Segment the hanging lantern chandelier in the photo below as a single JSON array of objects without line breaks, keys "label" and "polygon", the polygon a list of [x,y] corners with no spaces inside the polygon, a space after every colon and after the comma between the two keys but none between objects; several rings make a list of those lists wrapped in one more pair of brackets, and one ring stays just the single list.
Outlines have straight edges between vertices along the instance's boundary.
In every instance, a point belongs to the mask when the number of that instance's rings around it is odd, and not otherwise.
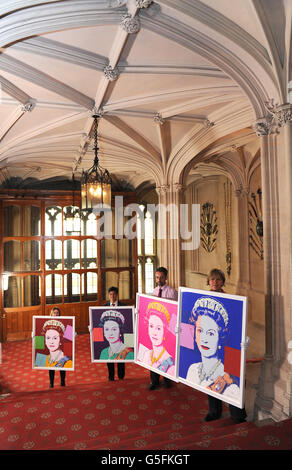
[{"label": "hanging lantern chandelier", "polygon": [[98,118],[101,117],[97,114],[93,114],[94,124],[94,161],[93,166],[86,171],[83,170],[81,178],[81,199],[82,209],[91,212],[95,209],[104,210],[110,209],[111,205],[111,189],[112,179],[107,169],[103,169],[99,164],[98,153]]}]

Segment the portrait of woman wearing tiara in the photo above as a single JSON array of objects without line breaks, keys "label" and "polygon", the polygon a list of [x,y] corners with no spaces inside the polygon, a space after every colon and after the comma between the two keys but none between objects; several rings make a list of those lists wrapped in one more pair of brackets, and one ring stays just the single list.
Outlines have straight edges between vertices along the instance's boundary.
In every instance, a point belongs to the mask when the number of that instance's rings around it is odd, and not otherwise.
[{"label": "portrait of woman wearing tiara", "polygon": [[63,351],[63,337],[65,330],[65,326],[60,320],[50,319],[43,324],[42,333],[45,338],[45,345],[50,353],[46,356],[45,367],[66,368],[72,368],[73,364],[71,358],[65,355]]},{"label": "portrait of woman wearing tiara", "polygon": [[167,343],[166,338],[170,320],[170,316],[168,311],[164,305],[158,302],[151,302],[148,306],[145,315],[145,321],[147,325],[148,333],[152,346],[152,348],[144,353],[143,360],[144,363],[170,375],[174,375],[175,369],[175,361],[166,348]]},{"label": "portrait of woman wearing tiara", "polygon": [[103,312],[100,318],[99,326],[103,328],[103,333],[105,340],[109,342],[109,346],[103,349],[100,354],[100,360],[134,360],[134,348],[128,347],[124,344],[123,339],[125,320],[124,316],[121,312],[113,310],[108,310]]},{"label": "portrait of woman wearing tiara", "polygon": [[186,380],[192,383],[205,387],[222,395],[234,398],[238,398],[240,390],[237,382],[237,378],[229,374],[224,371],[224,347],[227,342],[229,334],[229,320],[227,311],[219,301],[209,297],[201,297],[196,300],[192,310],[189,322],[195,326],[195,330],[194,339],[201,356],[201,361],[190,365],[187,372]]}]

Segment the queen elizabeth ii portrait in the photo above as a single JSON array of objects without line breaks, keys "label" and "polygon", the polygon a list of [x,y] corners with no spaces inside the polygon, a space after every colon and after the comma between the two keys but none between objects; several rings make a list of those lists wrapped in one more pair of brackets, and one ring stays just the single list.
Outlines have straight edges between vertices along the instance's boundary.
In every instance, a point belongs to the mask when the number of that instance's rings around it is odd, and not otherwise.
[{"label": "queen elizabeth ii portrait", "polygon": [[89,307],[89,314],[90,323],[89,327],[91,346],[91,352],[92,362],[123,362],[134,361],[135,357],[134,346],[134,316],[133,307],[124,306],[110,307],[102,306],[104,307]]},{"label": "queen elizabeth ii portrait", "polygon": [[157,300],[157,297],[138,294],[139,315],[138,336],[138,360],[142,365],[163,375],[168,376],[173,379],[176,379],[176,343],[177,337],[176,333],[177,317],[177,302],[166,299],[161,299]]},{"label": "queen elizabeth ii portrait", "polygon": [[63,343],[63,338],[65,331],[65,326],[61,321],[57,320],[48,320],[43,327],[43,333],[45,337],[45,344],[49,352],[47,356],[45,367],[68,368],[72,368],[72,362],[71,358],[65,355],[62,347]]},{"label": "queen elizabeth ii portrait", "polygon": [[168,328],[170,317],[169,313],[166,307],[159,302],[151,302],[148,306],[145,317],[147,325],[148,332],[152,347],[151,349],[145,352],[143,359],[145,363],[157,369],[168,373],[174,376],[175,366],[174,368],[175,360],[167,350],[166,339],[166,332]]},{"label": "queen elizabeth ii portrait", "polygon": [[[220,394],[221,398],[230,403],[235,403],[241,401],[241,368],[242,364],[241,337],[245,335],[243,328],[243,316],[239,309],[232,309],[232,300],[225,294],[213,296],[194,293],[181,293],[183,327],[188,328],[192,333],[192,338],[187,345],[181,338],[180,351],[180,368],[179,375],[185,383],[192,385],[196,388]],[[189,305],[191,308],[188,312]]]},{"label": "queen elizabeth ii portrait", "polygon": [[103,334],[105,339],[108,343],[108,347],[104,348],[101,352],[100,357],[101,360],[127,360],[134,359],[134,348],[125,345],[123,339],[123,330],[125,322],[125,316],[119,311],[109,310],[102,313],[100,320],[100,326],[103,327]]},{"label": "queen elizabeth ii portrait", "polygon": [[34,322],[33,343],[33,364],[34,368],[39,368],[73,370],[75,365],[73,364],[74,358],[74,317],[60,317],[56,318],[52,317],[33,317]]}]

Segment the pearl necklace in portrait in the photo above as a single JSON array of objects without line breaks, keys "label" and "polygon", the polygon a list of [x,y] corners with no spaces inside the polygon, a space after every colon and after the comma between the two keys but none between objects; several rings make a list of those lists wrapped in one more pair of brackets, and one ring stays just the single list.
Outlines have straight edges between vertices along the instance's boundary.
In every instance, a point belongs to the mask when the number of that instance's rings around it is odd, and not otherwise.
[{"label": "pearl necklace in portrait", "polygon": [[214,373],[218,366],[219,367],[221,363],[221,360],[219,359],[210,371],[207,374],[203,368],[203,363],[200,364],[198,368],[198,373],[200,381],[200,383],[204,381],[205,380],[209,380],[210,378]]}]

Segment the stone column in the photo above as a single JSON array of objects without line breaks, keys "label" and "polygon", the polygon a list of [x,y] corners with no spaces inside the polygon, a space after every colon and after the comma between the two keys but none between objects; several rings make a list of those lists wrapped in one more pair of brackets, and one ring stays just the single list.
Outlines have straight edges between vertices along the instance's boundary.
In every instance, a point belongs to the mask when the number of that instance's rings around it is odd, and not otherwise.
[{"label": "stone column", "polygon": [[249,221],[248,217],[249,203],[248,205],[249,188],[241,188],[235,190],[235,196],[237,197],[237,201],[238,213],[240,218],[238,226],[238,244],[239,268],[238,277],[239,281],[238,283],[237,290],[239,295],[244,295],[248,296],[250,288],[250,264],[249,231]]},{"label": "stone column", "polygon": [[266,351],[261,372],[255,406],[255,418],[262,419],[269,417],[277,421],[284,419],[291,415],[292,396],[291,391],[291,365],[287,362],[287,347],[289,336],[291,339],[291,278],[292,232],[291,228],[292,212],[292,164],[291,160],[292,154],[291,113],[290,119],[285,118],[279,106],[273,117],[269,116],[265,119],[258,121],[254,127],[261,141],[261,154],[263,217],[264,262],[265,284],[265,297]]},{"label": "stone column", "polygon": [[157,237],[159,238],[160,250],[160,265],[166,267],[168,270],[168,283],[173,287],[178,288],[182,283],[182,263],[181,248],[180,225],[180,205],[182,201],[182,193],[183,187],[179,184],[174,184],[170,185],[166,185],[156,188],[159,198],[158,221],[158,230]]},{"label": "stone column", "polygon": [[[288,232],[287,243],[289,252],[288,261],[289,269],[285,287],[285,294],[288,298],[287,307],[285,318],[285,341],[284,362],[282,368],[282,375],[286,378],[286,382],[283,395],[283,412],[284,416],[292,416],[292,359],[289,350],[292,346],[291,342],[292,338],[292,104],[286,104],[279,107],[277,111],[277,116],[279,123],[283,128],[285,148],[287,184],[287,195],[288,205],[287,209],[288,219]],[[281,320],[279,326],[281,329]]]}]

